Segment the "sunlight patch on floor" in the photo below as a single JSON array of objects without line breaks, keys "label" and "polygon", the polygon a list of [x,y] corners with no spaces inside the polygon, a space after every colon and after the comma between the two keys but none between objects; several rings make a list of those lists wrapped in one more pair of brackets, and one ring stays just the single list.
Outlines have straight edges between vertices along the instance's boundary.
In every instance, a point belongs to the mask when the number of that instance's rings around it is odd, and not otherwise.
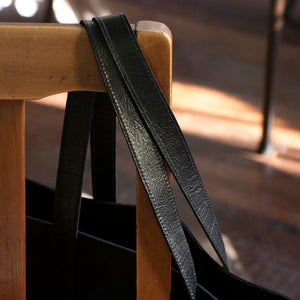
[{"label": "sunlight patch on floor", "polygon": [[272,134],[272,139],[274,146],[274,151],[270,156],[266,156],[255,153],[256,147],[258,146],[262,132],[262,116],[259,110],[236,96],[206,87],[173,82],[173,110],[182,129],[185,133],[203,137],[207,139],[217,141],[239,147],[250,149],[250,151],[244,153],[247,159],[259,162],[276,169],[296,175],[300,176],[300,131],[296,129],[289,127],[288,122],[277,118]]},{"label": "sunlight patch on floor", "polygon": [[235,145],[241,145],[245,147],[250,147],[254,140],[258,140],[260,133],[261,115],[256,107],[233,95],[214,89],[203,86],[192,85],[175,82],[173,84],[173,109],[180,125],[185,133],[204,137],[213,140],[217,140],[223,143]]},{"label": "sunlight patch on floor", "polygon": [[[273,139],[275,147],[275,151],[271,157],[266,157],[256,154],[255,150],[260,140],[262,130],[261,126],[262,118],[261,113],[258,108],[233,95],[203,86],[198,86],[174,82],[173,85],[173,109],[176,117],[184,133],[195,135],[216,141],[251,150],[247,158],[296,175],[300,174],[300,131],[289,127],[287,122],[279,119],[273,131]],[[39,104],[53,106],[61,109],[65,108],[67,93],[57,95],[48,97],[38,101]],[[286,155],[290,148],[295,150],[292,155]]]},{"label": "sunlight patch on floor", "polygon": [[[258,108],[231,94],[225,92],[202,86],[191,85],[178,82],[173,82],[173,108],[180,124],[185,132],[196,135],[208,137],[232,144],[235,139],[238,143],[242,141],[246,147],[248,143],[253,144],[253,139],[256,139],[258,144],[261,134],[262,114]],[[277,118],[276,125],[273,131],[273,139],[275,143],[279,145],[280,151],[285,151],[287,147],[292,147],[300,150],[300,134],[299,130],[289,127],[288,122]]]},{"label": "sunlight patch on floor", "polygon": [[220,118],[229,119],[244,122],[254,123],[259,122],[261,118],[259,110],[254,106],[245,102],[244,100],[234,95],[215,89],[204,86],[194,85],[174,81],[173,84],[173,105],[175,109],[179,109],[189,111],[193,113],[199,112],[199,113]]}]

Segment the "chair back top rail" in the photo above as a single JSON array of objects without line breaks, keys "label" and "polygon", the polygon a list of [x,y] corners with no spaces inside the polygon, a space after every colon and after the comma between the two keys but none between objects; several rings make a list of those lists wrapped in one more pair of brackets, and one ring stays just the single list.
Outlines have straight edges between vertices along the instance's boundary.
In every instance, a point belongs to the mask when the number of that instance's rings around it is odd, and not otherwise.
[{"label": "chair back top rail", "polygon": [[[42,24],[0,23],[0,38],[1,42],[0,53],[0,99],[11,100],[16,99],[33,100],[59,93],[76,90],[101,91],[106,91],[92,51],[85,29],[79,25],[75,24]],[[160,23],[149,21],[141,21],[132,26],[139,31],[146,31],[158,36],[163,35],[166,40],[170,39],[171,35],[166,26]]]},{"label": "chair back top rail", "polygon": [[32,24],[2,23],[0,26],[0,38],[1,42],[0,53],[0,99],[12,100],[13,99],[37,99],[54,94],[75,90],[89,90],[104,91],[104,86],[84,28],[79,25],[45,24]]}]

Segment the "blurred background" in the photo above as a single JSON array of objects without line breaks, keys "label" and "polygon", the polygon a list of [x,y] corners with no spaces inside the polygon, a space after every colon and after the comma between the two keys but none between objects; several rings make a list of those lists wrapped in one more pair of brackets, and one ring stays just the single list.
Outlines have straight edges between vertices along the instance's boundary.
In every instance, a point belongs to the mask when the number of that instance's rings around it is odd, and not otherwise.
[{"label": "blurred background", "polygon": [[[270,146],[266,154],[257,153],[262,137],[264,80],[268,35],[268,21],[272,1],[246,0],[242,1],[226,0],[134,0],[130,1],[112,0],[52,0],[0,0],[0,20],[18,22],[47,22],[78,23],[80,19],[87,19],[117,12],[124,12],[132,23],[142,20],[152,20],[164,23],[172,30],[173,38],[173,110],[190,146],[200,173],[206,186],[217,215],[224,238],[231,268],[234,273],[256,283],[283,293],[295,299],[300,299],[300,191],[299,186],[300,168],[300,1],[286,1],[290,8],[286,17],[281,37],[278,41],[277,74],[273,88],[276,114],[270,137]],[[26,102],[26,176],[54,188],[58,158],[60,138],[66,95],[62,94],[37,101]],[[118,129],[118,198],[120,202],[135,203],[135,172],[122,136]],[[191,227],[203,245],[211,251],[176,186],[175,187],[179,208],[183,218]],[[84,192],[91,195],[90,170],[90,160],[88,156],[87,161]]]}]

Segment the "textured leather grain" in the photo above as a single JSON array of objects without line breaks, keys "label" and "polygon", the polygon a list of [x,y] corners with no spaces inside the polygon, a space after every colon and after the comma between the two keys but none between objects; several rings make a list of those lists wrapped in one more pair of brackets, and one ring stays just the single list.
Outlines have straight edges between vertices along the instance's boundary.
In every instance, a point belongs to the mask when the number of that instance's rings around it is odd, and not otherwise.
[{"label": "textured leather grain", "polygon": [[113,104],[126,140],[139,174],[149,197],[158,222],[189,291],[191,298],[195,300],[196,282],[196,276],[192,259],[175,204],[175,200],[173,194],[164,165],[163,160],[159,153],[157,148],[145,127],[130,98],[121,76],[116,67],[114,61],[102,35],[95,23],[90,21],[84,21],[83,23],[87,30],[95,55],[97,62]]},{"label": "textured leather grain", "polygon": [[123,14],[113,16],[109,16],[101,18],[95,18],[94,21],[100,28],[116,64],[131,95],[132,99],[158,148],[161,152],[177,182],[193,210],[216,251],[224,266],[227,267],[227,260],[224,245],[217,221],[204,186],[184,137],[174,116],[167,103],[161,90],[150,69],[136,40],[135,36],[127,19]]},{"label": "textured leather grain", "polygon": [[[151,195],[156,184],[164,185],[164,190],[170,189],[166,182],[155,182],[155,177],[159,175],[154,172],[156,165],[148,150],[142,153],[141,147],[147,145],[145,139],[147,139],[156,153],[160,152],[168,164],[180,187],[225,267],[227,269],[227,261],[222,237],[212,208],[203,184],[187,145],[175,118],[170,109],[138,45],[129,23],[123,14],[99,18],[94,18],[92,22],[83,22],[87,29],[97,62],[103,76],[108,91],[114,104],[118,117],[121,122],[124,134],[131,131],[136,135],[134,140],[129,136],[127,140],[140,175],[159,223],[173,255],[193,299],[195,292],[195,277],[193,264],[182,230],[174,202],[172,193],[169,193],[169,210],[163,211],[160,205],[168,202],[160,202],[164,196],[155,197]],[[124,122],[124,110],[130,107],[128,118]],[[143,167],[149,158],[149,166],[155,166],[149,169]],[[169,216],[175,215],[178,221]],[[125,104],[120,108],[122,100]],[[143,128],[138,136],[139,128]],[[149,184],[155,184],[148,188]],[[103,49],[108,47],[109,51]],[[149,176],[145,179],[145,174]],[[150,170],[151,174],[146,173]],[[181,244],[177,243],[181,240]]]}]

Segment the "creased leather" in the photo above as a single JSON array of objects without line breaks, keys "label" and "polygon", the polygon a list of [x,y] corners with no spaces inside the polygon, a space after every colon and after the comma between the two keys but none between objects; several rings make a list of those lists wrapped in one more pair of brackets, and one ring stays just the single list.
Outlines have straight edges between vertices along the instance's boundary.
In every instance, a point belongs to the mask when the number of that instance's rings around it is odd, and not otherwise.
[{"label": "creased leather", "polygon": [[[122,13],[118,15],[92,19],[101,31],[106,42],[102,41],[102,48],[106,44],[120,73],[114,72],[118,76],[122,76],[123,82],[127,85],[124,89],[123,94],[128,90],[130,94],[129,99],[138,112],[142,123],[146,124],[147,130],[161,153],[166,160],[173,174],[207,235],[225,267],[227,269],[227,262],[225,250],[221,234],[212,208],[203,184],[187,145],[175,118],[169,108],[160,89],[147,64],[137,43],[134,35],[126,18]],[[111,76],[109,67],[104,71],[103,66],[107,59],[101,59],[96,43],[93,44],[92,39],[100,39],[96,29],[91,29],[90,39],[100,68],[104,77],[108,77],[106,85],[109,92],[115,75]],[[194,288],[191,288],[191,283],[195,281],[192,277],[184,278],[192,296]],[[184,259],[184,249],[181,249],[176,260],[180,264]],[[163,226],[167,223],[166,219],[159,220],[159,216],[157,216],[163,231]],[[177,250],[173,249],[169,241],[168,243],[174,256]],[[85,26],[93,27],[92,22],[84,22]],[[151,200],[151,196],[149,195],[153,207],[155,212],[155,200]],[[116,85],[110,97],[115,97],[115,91]],[[183,278],[186,272],[181,268]],[[144,184],[148,183],[147,179]]]},{"label": "creased leather", "polygon": [[176,120],[165,99],[163,94],[152,73],[140,49],[135,36],[127,19],[123,14],[112,16],[108,16],[101,18],[94,18],[94,22],[98,24],[117,65],[126,85],[130,92],[132,99],[158,148],[163,155],[172,173],[207,235],[223,264],[227,269],[227,260],[224,245],[218,224],[210,202],[203,184],[183,135]]},{"label": "creased leather", "polygon": [[95,23],[87,21],[82,22],[86,28],[100,69],[105,83],[113,104],[126,140],[140,176],[150,200],[157,219],[176,262],[188,289],[191,298],[195,300],[196,280],[196,276],[191,255],[175,205],[175,201],[165,169],[163,161],[156,147],[144,126],[127,92],[127,90],[115,64],[103,37]]}]

